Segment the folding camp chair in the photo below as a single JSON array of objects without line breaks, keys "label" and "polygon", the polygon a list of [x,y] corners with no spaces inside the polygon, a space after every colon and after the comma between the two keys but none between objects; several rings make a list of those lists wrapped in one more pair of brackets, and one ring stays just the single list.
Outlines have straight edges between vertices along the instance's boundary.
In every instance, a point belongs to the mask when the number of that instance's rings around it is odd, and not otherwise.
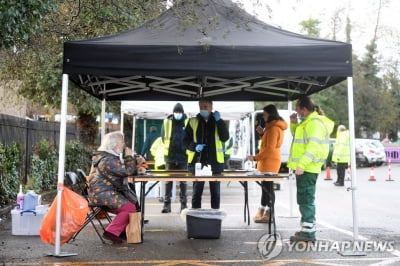
[{"label": "folding camp chair", "polygon": [[75,186],[79,188],[81,195],[88,201],[89,211],[86,218],[84,223],[78,231],[73,235],[69,241],[73,241],[84,228],[90,223],[91,223],[97,234],[102,242],[106,243],[102,236],[98,227],[95,223],[96,220],[99,226],[100,225],[102,231],[104,232],[105,228],[102,221],[102,216],[109,221],[107,222],[111,222],[112,220],[108,213],[108,207],[103,205],[92,203],[88,200],[88,186],[86,180],[86,176],[82,170],[78,169],[78,175],[74,172],[66,172],[66,178],[68,182]]},{"label": "folding camp chair", "polygon": [[[78,179],[81,184],[84,184],[84,188],[85,198],[88,199],[88,184],[85,172],[81,169],[77,169],[77,175]],[[107,220],[111,222],[112,219],[111,218],[108,214],[108,208],[105,206],[103,206],[103,210],[104,211],[99,213],[98,218],[107,218]],[[89,201],[89,206],[90,208],[90,204],[94,205],[91,203]],[[95,205],[97,206],[101,206],[103,205]]]}]

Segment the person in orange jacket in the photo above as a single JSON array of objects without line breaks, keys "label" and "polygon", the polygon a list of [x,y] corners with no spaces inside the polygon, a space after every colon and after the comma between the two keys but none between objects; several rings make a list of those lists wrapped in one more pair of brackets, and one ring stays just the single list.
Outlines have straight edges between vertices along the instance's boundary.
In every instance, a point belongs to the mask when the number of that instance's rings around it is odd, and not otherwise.
[{"label": "person in orange jacket", "polygon": [[[266,123],[265,129],[259,128],[256,129],[259,134],[262,135],[261,143],[259,152],[253,156],[252,155],[248,156],[249,160],[257,162],[257,170],[261,172],[269,172],[278,173],[281,165],[281,157],[280,148],[283,142],[284,132],[288,127],[286,122],[279,114],[275,105],[268,105],[263,108],[263,118]],[[253,219],[257,223],[268,223],[271,214],[270,209],[274,195],[273,182],[261,181],[262,188],[261,205],[258,209],[256,214]]]}]

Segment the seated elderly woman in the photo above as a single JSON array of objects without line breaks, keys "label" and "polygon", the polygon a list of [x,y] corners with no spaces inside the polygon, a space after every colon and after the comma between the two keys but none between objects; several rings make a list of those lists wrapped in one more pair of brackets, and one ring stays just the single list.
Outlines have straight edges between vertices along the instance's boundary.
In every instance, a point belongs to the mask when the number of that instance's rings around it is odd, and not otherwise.
[{"label": "seated elderly woman", "polygon": [[131,149],[125,147],[125,158],[121,159],[120,155],[123,151],[125,145],[123,132],[113,132],[105,135],[99,148],[93,153],[92,162],[92,168],[91,173],[88,178],[89,186],[88,192],[90,201],[96,203],[104,205],[110,208],[110,212],[117,214],[112,222],[108,225],[103,234],[103,237],[115,243],[122,243],[121,234],[125,233],[125,229],[129,222],[129,213],[137,212],[135,204],[127,200],[117,189],[113,184],[123,187],[123,179],[129,176],[144,173],[146,169],[140,166],[146,161],[140,156],[133,157]]}]

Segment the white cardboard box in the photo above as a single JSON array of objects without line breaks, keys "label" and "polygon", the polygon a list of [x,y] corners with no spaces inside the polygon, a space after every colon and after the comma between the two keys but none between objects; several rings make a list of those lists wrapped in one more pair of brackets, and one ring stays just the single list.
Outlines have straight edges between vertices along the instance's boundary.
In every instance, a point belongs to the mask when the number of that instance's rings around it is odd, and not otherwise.
[{"label": "white cardboard box", "polygon": [[[146,196],[146,198],[158,198],[160,193],[160,183],[157,183],[152,189]],[[140,182],[136,182],[138,183],[135,183],[135,188],[137,196],[140,197]],[[146,193],[148,190],[156,181],[150,181],[146,183],[145,188]]]},{"label": "white cardboard box", "polygon": [[[47,212],[48,208],[37,208],[35,213],[31,212],[23,212],[20,210],[15,209],[11,210],[12,222],[12,235],[39,235],[40,230],[42,221],[44,217]],[[38,206],[44,206],[40,205]]]}]

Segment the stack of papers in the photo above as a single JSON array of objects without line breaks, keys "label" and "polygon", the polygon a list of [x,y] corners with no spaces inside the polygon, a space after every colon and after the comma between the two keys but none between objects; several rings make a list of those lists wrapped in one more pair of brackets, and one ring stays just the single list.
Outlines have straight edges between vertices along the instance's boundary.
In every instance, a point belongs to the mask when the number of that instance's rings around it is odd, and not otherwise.
[{"label": "stack of papers", "polygon": [[257,170],[249,172],[246,173],[247,176],[276,176],[277,174],[278,173],[270,172],[261,172]]}]

